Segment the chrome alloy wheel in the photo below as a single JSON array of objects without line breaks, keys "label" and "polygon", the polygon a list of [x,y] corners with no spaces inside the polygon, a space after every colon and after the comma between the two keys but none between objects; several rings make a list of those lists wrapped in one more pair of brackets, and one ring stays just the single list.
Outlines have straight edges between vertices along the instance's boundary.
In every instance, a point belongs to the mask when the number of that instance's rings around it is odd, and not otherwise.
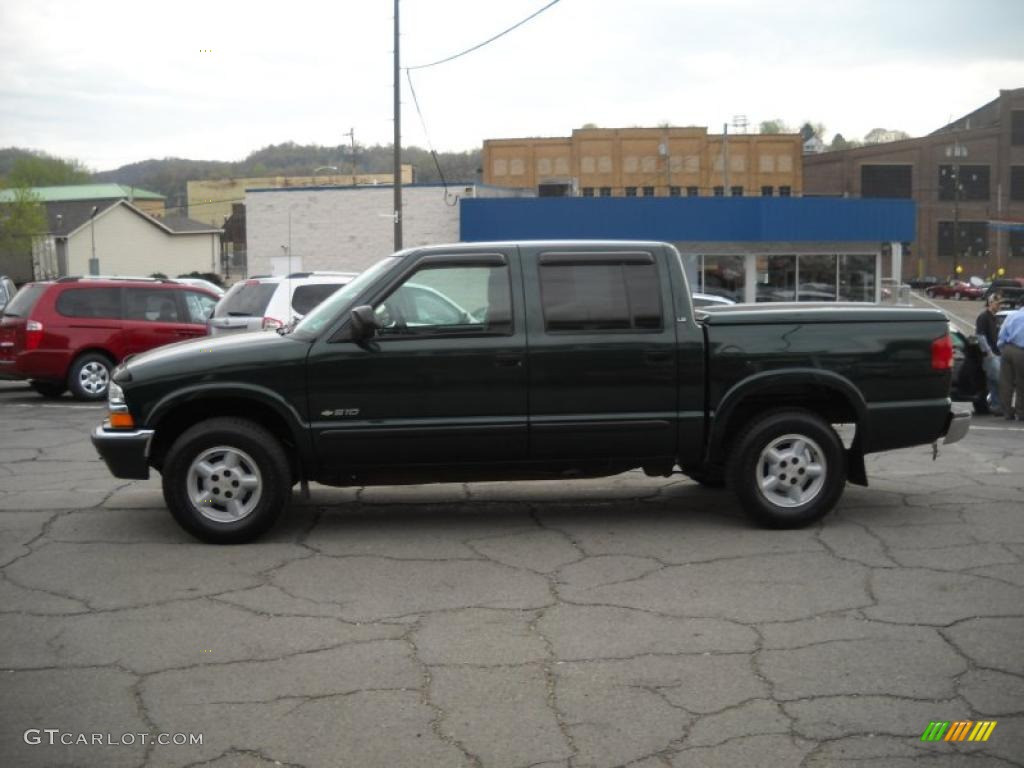
[{"label": "chrome alloy wheel", "polygon": [[232,523],[243,519],[253,512],[261,498],[263,485],[262,475],[255,461],[246,453],[238,448],[227,446],[216,446],[203,451],[189,466],[186,478],[188,496],[197,510],[203,517],[218,523]]},{"label": "chrome alloy wheel", "polygon": [[99,397],[105,393],[109,384],[109,371],[107,367],[98,361],[93,360],[88,362],[79,369],[78,374],[79,385],[84,392],[91,396]]},{"label": "chrome alloy wheel", "polygon": [[812,501],[823,490],[828,468],[824,452],[817,443],[804,435],[786,434],[771,441],[761,453],[756,466],[756,479],[758,491],[767,502],[777,507],[794,508]]}]

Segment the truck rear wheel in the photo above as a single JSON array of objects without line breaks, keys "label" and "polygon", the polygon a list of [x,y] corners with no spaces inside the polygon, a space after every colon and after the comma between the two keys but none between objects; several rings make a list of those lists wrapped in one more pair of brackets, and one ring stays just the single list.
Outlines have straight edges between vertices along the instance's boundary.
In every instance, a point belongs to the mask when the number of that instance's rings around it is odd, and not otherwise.
[{"label": "truck rear wheel", "polygon": [[730,482],[745,512],[758,523],[766,527],[782,529],[803,527],[823,518],[836,504],[844,489],[846,477],[845,455],[840,439],[830,425],[811,412],[797,409],[786,409],[766,413],[750,425],[741,435],[731,457],[729,470]]},{"label": "truck rear wheel", "polygon": [[232,418],[215,418],[197,423],[183,433],[171,447],[162,469],[164,499],[175,520],[187,531],[197,538],[210,543],[233,544],[248,542],[260,536],[273,525],[288,505],[291,493],[289,463],[280,442],[264,428],[247,420]]}]

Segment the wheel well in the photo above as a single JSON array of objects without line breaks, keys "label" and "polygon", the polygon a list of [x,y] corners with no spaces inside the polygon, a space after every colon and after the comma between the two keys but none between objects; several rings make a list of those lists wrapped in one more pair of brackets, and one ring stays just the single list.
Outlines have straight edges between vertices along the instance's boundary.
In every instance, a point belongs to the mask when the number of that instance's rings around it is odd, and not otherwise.
[{"label": "wheel well", "polygon": [[720,465],[725,462],[733,442],[749,422],[765,411],[791,408],[812,412],[829,424],[845,423],[859,425],[857,411],[845,396],[836,390],[820,387],[808,386],[775,391],[765,391],[746,397],[727,413],[726,422],[718,427],[716,437],[710,446],[709,463]]},{"label": "wheel well", "polygon": [[233,397],[204,399],[184,402],[164,414],[161,418],[151,446],[150,463],[160,471],[167,453],[180,435],[195,424],[210,418],[228,416],[246,420],[259,425],[271,432],[285,449],[293,479],[300,477],[300,469],[294,437],[285,419],[271,407],[258,401]]},{"label": "wheel well", "polygon": [[110,362],[112,366],[117,364],[116,357],[104,348],[86,348],[77,352],[72,359],[69,368],[77,361],[84,356],[90,354],[96,354],[105,357]]}]

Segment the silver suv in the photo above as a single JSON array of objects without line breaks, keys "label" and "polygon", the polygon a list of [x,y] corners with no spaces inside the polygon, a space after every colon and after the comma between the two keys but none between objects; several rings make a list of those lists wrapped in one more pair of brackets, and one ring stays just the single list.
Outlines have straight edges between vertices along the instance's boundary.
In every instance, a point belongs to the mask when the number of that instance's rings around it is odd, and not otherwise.
[{"label": "silver suv", "polygon": [[355,273],[331,272],[299,272],[284,276],[259,276],[240,281],[231,287],[217,305],[209,324],[210,335],[221,335],[245,331],[278,329],[300,319],[322,301],[355,277]]}]

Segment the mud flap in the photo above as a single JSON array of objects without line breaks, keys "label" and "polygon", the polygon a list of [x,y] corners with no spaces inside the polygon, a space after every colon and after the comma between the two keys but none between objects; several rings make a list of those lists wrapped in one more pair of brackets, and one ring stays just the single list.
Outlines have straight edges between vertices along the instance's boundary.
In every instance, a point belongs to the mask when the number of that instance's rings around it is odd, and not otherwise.
[{"label": "mud flap", "polygon": [[862,486],[868,486],[864,456],[856,440],[853,445],[845,451],[846,455],[847,482]]}]

